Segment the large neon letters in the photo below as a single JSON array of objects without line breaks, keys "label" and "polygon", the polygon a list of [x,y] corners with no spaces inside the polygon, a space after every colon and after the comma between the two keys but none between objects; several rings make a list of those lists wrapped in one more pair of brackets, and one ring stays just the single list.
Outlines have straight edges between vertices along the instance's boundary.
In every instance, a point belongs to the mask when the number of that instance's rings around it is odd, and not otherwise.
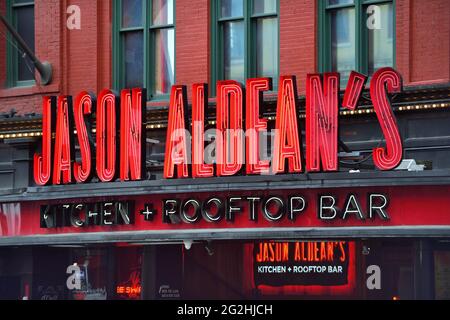
[{"label": "large neon letters", "polygon": [[187,105],[187,92],[185,86],[173,86],[171,92],[168,122],[168,126],[166,138],[166,147],[164,169],[164,178],[171,178],[175,177],[175,166],[177,170],[178,178],[185,178],[189,177],[189,167],[186,131],[187,127],[186,115]]},{"label": "large neon letters", "polygon": [[318,74],[311,74],[307,76],[306,93],[306,143],[307,147],[306,168],[307,172],[316,172],[321,170],[321,164],[324,171],[338,171],[338,124],[339,102],[339,74],[335,73],[325,73],[322,80],[322,76]]},{"label": "large neon letters", "polygon": [[56,98],[47,96],[43,98],[42,109],[43,116],[42,135],[42,154],[36,153],[34,156],[34,179],[37,185],[43,186],[49,183],[51,178],[52,168],[52,159],[51,159],[53,152],[52,134],[54,130],[56,102]]},{"label": "large neon letters", "polygon": [[372,78],[370,88],[370,92],[373,104],[375,110],[386,141],[386,148],[381,147],[374,149],[373,154],[374,165],[381,170],[391,170],[397,167],[401,162],[403,154],[403,148],[402,141],[395,116],[393,112],[388,98],[387,93],[398,93],[402,91],[402,78],[398,72],[391,68],[382,68],[375,72]]},{"label": "large neon letters", "polygon": [[121,106],[120,110],[121,114],[120,121],[120,181],[135,180],[139,180],[143,179],[146,171],[145,163],[146,145],[145,146],[146,139],[145,122],[146,106],[145,102],[146,90],[138,89],[124,90],[121,93]]},{"label": "large neon letters", "polygon": [[[244,173],[248,175],[338,171],[338,128],[339,106],[352,112],[356,110],[368,77],[355,71],[351,73],[341,102],[339,87],[340,81],[338,73],[310,74],[306,78],[305,160],[302,151],[301,116],[298,109],[297,82],[295,76],[281,76],[278,82],[278,98],[273,123],[263,116],[264,93],[272,91],[272,78],[254,78],[246,80],[246,86],[231,80],[217,82],[215,134],[215,163],[205,160],[205,131],[211,123],[211,115],[208,111],[208,84],[199,83],[192,85],[192,106],[190,119],[186,86],[176,85],[172,87],[168,116],[168,123],[163,178],[200,178],[233,176]],[[34,155],[33,175],[36,185],[82,183],[90,182],[95,172],[99,181],[104,182],[141,180],[146,178],[146,132],[145,124],[147,95],[144,88],[124,89],[119,97],[113,90],[102,90],[97,99],[93,94],[83,91],[73,101],[71,96],[43,97],[42,145],[41,152]],[[400,74],[392,68],[382,68],[375,72],[370,83],[370,94],[375,112],[385,140],[385,145],[373,149],[373,164],[380,170],[392,170],[400,164],[403,154],[403,145],[395,116],[388,95],[402,91],[402,80]],[[273,135],[272,156],[271,160],[261,157],[262,134]],[[73,138],[76,134],[80,154],[75,154]],[[95,114],[96,122],[95,130],[92,119]]]},{"label": "large neon letters", "polygon": [[298,173],[302,172],[302,158],[300,146],[300,133],[298,125],[298,120],[296,78],[293,76],[280,77],[280,85],[279,90],[275,129],[276,129],[272,166],[273,173],[285,173],[285,163],[288,159],[289,173]]},{"label": "large neon letters", "polygon": [[92,178],[93,168],[91,158],[94,151],[93,148],[90,137],[92,125],[89,117],[85,118],[85,116],[90,115],[95,112],[96,102],[96,98],[87,92],[81,92],[76,98],[74,106],[74,115],[75,129],[77,130],[78,142],[80,149],[81,159],[81,163],[75,162],[74,165],[73,172],[75,180],[79,183],[88,182]]}]

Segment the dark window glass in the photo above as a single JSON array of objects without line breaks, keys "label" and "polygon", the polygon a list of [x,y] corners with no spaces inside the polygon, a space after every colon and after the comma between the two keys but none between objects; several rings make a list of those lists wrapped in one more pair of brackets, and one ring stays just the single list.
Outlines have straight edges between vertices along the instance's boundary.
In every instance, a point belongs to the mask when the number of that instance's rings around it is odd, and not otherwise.
[{"label": "dark window glass", "polygon": [[247,78],[256,77],[272,77],[276,84],[278,73],[279,45],[278,34],[277,0],[222,0],[217,2],[219,3],[217,22],[218,30],[218,39],[217,50],[220,50],[217,55],[217,79],[212,80],[234,80],[244,83]]},{"label": "dark window glass", "polygon": [[117,299],[122,300],[140,300],[142,292],[142,268],[143,248],[138,246],[134,247],[117,248],[115,249],[116,261],[116,281],[115,294]]},{"label": "dark window glass", "polygon": [[224,23],[224,73],[225,79],[231,79],[243,82],[245,77],[244,74],[244,29],[245,29],[243,20],[236,22],[228,22]]},{"label": "dark window glass", "polygon": [[141,27],[143,23],[143,0],[122,0],[122,27],[125,28],[137,27]]},{"label": "dark window glass", "polygon": [[352,0],[328,0],[329,5],[340,5],[349,4],[353,4],[354,1]]},{"label": "dark window glass", "polygon": [[[15,25],[16,29],[31,51],[35,52],[34,2],[29,0],[16,0],[11,2],[12,7],[11,10],[12,14],[11,21]],[[11,47],[11,51],[14,63],[11,67],[11,74],[8,75],[11,85],[16,86],[18,81],[25,81],[34,80],[34,76],[35,68],[30,58],[25,54],[23,49],[18,45]]]},{"label": "dark window glass", "polygon": [[175,32],[173,27],[174,19],[174,0],[152,0],[152,25],[153,50],[152,55],[153,61],[149,61],[154,67],[154,72],[151,81],[153,90],[153,94],[160,95],[169,94],[171,87],[174,83],[175,69]]},{"label": "dark window glass", "polygon": [[74,300],[107,300],[108,275],[107,248],[81,248],[79,249],[74,249],[72,255],[73,264],[80,268],[80,275],[79,273],[81,288],[80,290],[72,290],[70,293],[70,298]]},{"label": "dark window glass", "polygon": [[144,73],[143,64],[143,39],[142,32],[136,31],[138,32],[129,32],[125,33],[124,38],[124,45],[125,73],[125,85],[127,88],[142,87],[143,85],[143,79]]},{"label": "dark window glass", "polygon": [[[30,49],[34,52],[35,50],[35,38],[34,31],[35,33],[34,20],[34,6],[26,6],[24,7],[20,7],[16,9],[17,29],[22,38],[23,38]],[[18,66],[18,81],[33,80],[34,78],[34,66],[29,57],[19,57]]]},{"label": "dark window glass", "polygon": [[153,4],[152,9],[153,9],[152,16],[152,25],[164,25],[173,24],[174,20],[174,9],[173,4],[174,6],[173,0],[153,0]]},{"label": "dark window glass", "polygon": [[257,62],[257,77],[269,77],[276,78],[278,74],[278,23],[277,18],[262,18],[257,20],[256,24],[257,26],[256,56]]},{"label": "dark window glass", "polygon": [[174,84],[174,59],[175,55],[174,40],[175,35],[174,33],[174,29],[159,29],[155,30],[155,42],[154,63],[155,71],[154,78],[155,86],[154,84],[156,94],[166,94],[170,93],[171,86]]},{"label": "dark window glass", "polygon": [[356,69],[356,53],[355,30],[355,12],[354,8],[349,8],[347,9],[336,10],[331,13],[331,44],[332,66],[332,71],[341,73],[341,81],[346,82],[351,71]]},{"label": "dark window glass", "polygon": [[341,73],[341,84],[346,85],[350,71],[355,70],[371,76],[378,68],[394,66],[394,7],[392,1],[339,0],[328,0],[323,9],[322,13],[325,17],[326,30],[320,30],[320,36],[326,40],[323,49],[325,58],[323,64],[325,71],[332,71]]},{"label": "dark window glass", "polygon": [[276,13],[277,11],[277,4],[276,0],[253,0],[253,14],[263,14]]},{"label": "dark window glass", "polygon": [[394,50],[393,43],[393,25],[392,21],[393,13],[393,7],[391,3],[387,4],[379,5],[381,18],[379,29],[368,29],[368,48],[369,46],[368,68],[369,74],[373,74],[379,68],[387,66],[393,66],[394,59],[393,54]]},{"label": "dark window glass", "polygon": [[220,3],[221,4],[220,8],[221,18],[240,17],[244,15],[243,7],[243,2],[244,0],[221,0]]},{"label": "dark window glass", "polygon": [[148,88],[150,97],[169,94],[175,79],[175,31],[174,26],[175,0],[124,0],[116,2],[122,6],[116,9],[121,13],[121,25],[119,29],[121,52],[118,56],[120,68],[117,73],[116,85],[121,88],[144,87]]}]

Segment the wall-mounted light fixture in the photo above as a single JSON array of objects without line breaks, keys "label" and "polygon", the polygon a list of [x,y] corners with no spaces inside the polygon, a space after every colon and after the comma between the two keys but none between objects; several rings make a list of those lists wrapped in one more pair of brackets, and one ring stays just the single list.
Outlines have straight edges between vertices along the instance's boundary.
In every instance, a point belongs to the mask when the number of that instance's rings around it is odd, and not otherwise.
[{"label": "wall-mounted light fixture", "polygon": [[52,67],[50,63],[45,61],[46,62],[41,62],[32,51],[20,35],[10,23],[0,14],[0,20],[11,34],[25,53],[31,60],[38,71],[40,75],[41,79],[41,84],[45,86],[51,83],[52,79]]}]

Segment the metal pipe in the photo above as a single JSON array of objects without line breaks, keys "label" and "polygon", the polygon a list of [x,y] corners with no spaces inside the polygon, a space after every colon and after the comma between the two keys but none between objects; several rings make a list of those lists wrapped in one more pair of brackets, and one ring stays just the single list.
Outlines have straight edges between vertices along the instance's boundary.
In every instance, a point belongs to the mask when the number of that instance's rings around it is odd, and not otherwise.
[{"label": "metal pipe", "polygon": [[19,45],[30,58],[34,65],[38,71],[41,77],[41,82],[43,85],[47,85],[51,82],[52,78],[52,65],[48,62],[41,62],[32,51],[20,35],[10,23],[6,20],[4,16],[0,15],[0,21],[3,23]]},{"label": "metal pipe", "polygon": [[352,152],[351,151],[351,150],[339,137],[338,141],[339,145],[342,149],[343,150],[348,153]]}]

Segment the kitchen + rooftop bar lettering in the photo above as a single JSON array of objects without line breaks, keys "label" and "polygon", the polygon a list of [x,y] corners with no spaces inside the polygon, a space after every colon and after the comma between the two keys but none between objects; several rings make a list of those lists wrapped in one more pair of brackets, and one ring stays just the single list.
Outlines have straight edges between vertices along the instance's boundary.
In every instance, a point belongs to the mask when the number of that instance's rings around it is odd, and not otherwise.
[{"label": "kitchen + rooftop bar lettering", "polygon": [[255,243],[253,255],[254,275],[255,285],[285,286],[290,285],[297,285],[310,286],[314,285],[329,286],[345,285],[349,283],[349,262],[354,260],[354,250],[350,250],[350,246],[354,247],[354,243],[346,241],[323,241],[299,242],[295,241],[289,242],[278,242],[272,241]]},{"label": "kitchen + rooftop bar lettering", "polygon": [[217,194],[213,196],[205,194],[195,194],[188,196],[177,195],[172,197],[167,195],[161,197],[151,196],[143,196],[131,197],[125,201],[88,201],[84,202],[40,204],[40,229],[70,228],[83,229],[93,228],[98,230],[109,227],[131,226],[132,227],[141,226],[145,228],[159,226],[163,228],[174,225],[190,227],[197,226],[203,227],[207,226],[242,225],[255,227],[267,225],[292,225],[302,226],[305,221],[325,224],[334,222],[342,225],[369,222],[373,224],[386,223],[390,221],[388,196],[381,194],[369,192],[365,194],[325,194],[320,191],[311,190],[305,195],[280,192],[271,195],[264,192],[254,192],[244,195]]},{"label": "kitchen + rooftop bar lettering", "polygon": [[[207,84],[193,84],[191,125],[188,125],[186,86],[178,85],[172,87],[169,110],[164,171],[164,178],[203,178],[217,176],[234,176],[244,172],[248,175],[314,172],[329,172],[338,170],[338,123],[339,107],[355,110],[368,77],[352,71],[341,104],[340,102],[339,73],[309,74],[306,81],[306,150],[302,150],[296,82],[295,76],[281,76],[279,82],[273,151],[271,160],[260,158],[261,135],[268,130],[268,120],[260,117],[264,92],[272,89],[271,78],[247,79],[245,90],[237,81],[218,81],[217,86],[216,124],[213,158],[205,162],[205,118],[207,114],[208,88]],[[97,98],[88,92],[82,92],[73,100],[71,96],[43,97],[43,125],[42,152],[34,155],[34,178],[37,185],[81,183],[89,182],[94,173],[94,158],[96,175],[101,182],[140,180],[145,177],[145,89],[122,90],[120,97],[112,90],[103,90]],[[402,91],[402,80],[400,74],[392,68],[381,68],[373,75],[370,85],[370,95],[385,141],[385,146],[373,149],[373,163],[380,170],[391,170],[399,165],[403,156],[403,146],[396,120],[388,96]],[[80,151],[80,161],[76,162],[73,137],[75,130]],[[96,118],[95,139],[91,138],[93,114]],[[306,155],[305,167],[303,163],[303,151]]]},{"label": "kitchen + rooftop bar lettering", "polygon": [[40,208],[40,226],[44,229],[49,229],[67,227],[83,228],[91,226],[103,226],[126,225],[130,225],[134,223],[134,203],[130,201],[110,201],[112,202],[80,203],[64,204],[42,205]]},{"label": "kitchen + rooftop bar lettering", "polygon": [[[308,211],[308,202],[304,196],[292,196],[286,197],[273,195],[266,196],[256,195],[244,197],[236,195],[224,198],[216,196],[201,200],[197,198],[177,199],[173,198],[163,200],[163,223],[173,223],[174,217],[181,222],[188,224],[195,224],[202,220],[211,223],[216,223],[221,221],[234,222],[237,216],[247,213],[249,221],[257,222],[260,216],[269,222],[276,223],[284,220],[293,221],[304,219]],[[342,221],[356,219],[361,221],[366,220],[372,221],[376,219],[387,222],[390,218],[387,209],[389,205],[389,199],[383,194],[368,193],[365,208],[361,204],[361,200],[354,194],[348,194],[341,207],[337,196],[331,195],[318,194],[315,205],[317,219],[323,221],[341,220]]]}]

